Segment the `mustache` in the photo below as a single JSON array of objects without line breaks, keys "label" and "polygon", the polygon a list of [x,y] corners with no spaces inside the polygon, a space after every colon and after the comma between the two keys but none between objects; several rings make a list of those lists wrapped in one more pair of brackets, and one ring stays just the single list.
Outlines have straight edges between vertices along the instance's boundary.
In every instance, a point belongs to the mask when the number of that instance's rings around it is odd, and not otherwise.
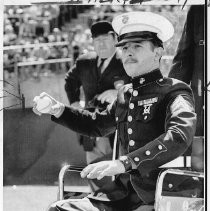
[{"label": "mustache", "polygon": [[136,59],[132,58],[127,58],[126,60],[125,58],[124,64],[129,63],[138,62]]}]

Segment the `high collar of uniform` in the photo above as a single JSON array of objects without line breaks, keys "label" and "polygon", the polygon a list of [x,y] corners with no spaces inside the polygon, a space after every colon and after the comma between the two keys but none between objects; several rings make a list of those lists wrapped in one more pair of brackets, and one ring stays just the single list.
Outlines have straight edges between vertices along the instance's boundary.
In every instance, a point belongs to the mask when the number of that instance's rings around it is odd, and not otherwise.
[{"label": "high collar of uniform", "polygon": [[132,79],[133,89],[134,87],[134,89],[145,85],[152,82],[157,80],[161,78],[163,78],[163,76],[160,70],[161,69],[156,69],[152,71],[143,75],[141,75]]}]

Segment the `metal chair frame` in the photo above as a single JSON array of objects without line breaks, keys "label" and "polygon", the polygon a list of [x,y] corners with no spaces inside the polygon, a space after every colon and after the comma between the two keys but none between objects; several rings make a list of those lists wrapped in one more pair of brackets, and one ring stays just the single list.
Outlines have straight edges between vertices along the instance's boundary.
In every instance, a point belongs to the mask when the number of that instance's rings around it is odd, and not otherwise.
[{"label": "metal chair frame", "polygon": [[[178,175],[182,175],[194,177],[199,177],[204,178],[204,173],[200,172],[186,170],[174,169],[167,169],[160,173],[160,174],[157,181],[156,188],[155,199],[155,203],[154,208],[155,206],[155,211],[161,211],[160,208],[160,202],[163,198],[162,194],[163,190],[163,184],[165,176],[169,173]],[[84,167],[71,165],[67,165],[63,166],[59,174],[59,178],[58,197],[58,201],[64,199],[64,181],[66,173],[70,171],[71,172],[81,172]]]}]

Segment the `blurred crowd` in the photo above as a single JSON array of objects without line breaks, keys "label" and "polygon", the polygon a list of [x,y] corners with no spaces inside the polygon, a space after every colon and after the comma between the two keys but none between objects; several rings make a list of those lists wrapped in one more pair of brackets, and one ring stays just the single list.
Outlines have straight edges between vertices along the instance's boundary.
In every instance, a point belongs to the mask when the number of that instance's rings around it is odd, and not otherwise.
[{"label": "blurred crowd", "polygon": [[[74,53],[77,54],[78,50],[72,43],[76,45],[82,34],[84,38],[84,33],[80,25],[70,28],[65,27],[65,23],[69,23],[72,18],[76,19],[78,13],[83,11],[85,7],[81,9],[67,5],[68,6],[58,5],[35,5],[31,6],[4,6],[4,29],[3,44],[8,49],[4,51],[4,72],[5,78],[11,77],[14,75],[15,65],[19,62],[24,62],[41,61],[50,59],[71,58]],[[60,63],[58,64],[34,65],[30,65],[19,68],[20,75],[24,80],[31,76],[36,77],[42,72],[53,72],[63,70],[60,72],[65,72],[69,69],[70,63]],[[57,42],[61,42],[61,45],[52,46],[48,46],[47,43],[54,43]],[[35,44],[31,47],[27,47],[28,44]],[[89,36],[88,30],[85,35]],[[38,45],[45,43],[47,45]]]},{"label": "blurred crowd", "polygon": [[[138,10],[145,11],[159,12],[168,18],[173,24],[175,28],[175,36],[166,45],[166,55],[174,55],[183,27],[187,11],[187,7],[183,11],[179,5],[179,7],[175,6],[153,6],[125,5],[121,6],[117,5],[108,5],[98,6],[82,5],[78,6],[68,5],[54,5],[11,6],[4,6],[4,31],[3,42],[5,47],[9,47],[12,49],[4,51],[4,75],[5,79],[13,77],[16,63],[23,62],[42,61],[50,59],[71,58],[72,62],[55,63],[49,64],[23,66],[18,68],[20,78],[23,80],[30,78],[38,78],[42,73],[47,75],[57,73],[65,73],[74,62],[79,55],[93,50],[91,36],[89,28],[94,21],[105,20],[112,21],[113,16],[119,13]],[[61,42],[64,43],[58,46],[38,45],[44,43],[53,43],[56,42]],[[171,62],[170,60],[163,61],[164,69],[169,69]],[[36,47],[22,47],[28,44],[36,44]],[[12,47],[19,45],[20,47],[15,49]]]}]

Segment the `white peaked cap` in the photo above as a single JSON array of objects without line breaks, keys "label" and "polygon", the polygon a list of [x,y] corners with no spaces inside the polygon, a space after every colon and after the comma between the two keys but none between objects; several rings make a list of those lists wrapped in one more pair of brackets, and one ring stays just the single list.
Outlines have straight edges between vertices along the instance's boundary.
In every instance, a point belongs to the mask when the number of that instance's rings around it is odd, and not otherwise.
[{"label": "white peaked cap", "polygon": [[[174,32],[174,28],[170,21],[161,15],[150,12],[127,12],[129,13],[124,13],[117,16],[113,18],[112,24],[113,28],[118,35],[119,37],[128,34],[132,37],[132,33],[133,33],[137,34],[134,36],[137,36],[138,32],[150,32],[155,33],[158,38],[163,42],[167,41],[168,40],[173,36]],[[126,40],[129,41],[129,39]],[[123,41],[122,39],[121,42]]]}]

